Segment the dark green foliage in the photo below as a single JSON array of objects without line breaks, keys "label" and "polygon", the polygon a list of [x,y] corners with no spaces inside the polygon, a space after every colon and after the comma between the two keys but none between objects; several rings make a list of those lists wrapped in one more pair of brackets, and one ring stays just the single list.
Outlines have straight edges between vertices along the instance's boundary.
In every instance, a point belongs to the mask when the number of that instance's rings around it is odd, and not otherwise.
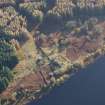
[{"label": "dark green foliage", "polygon": [[58,46],[59,52],[63,51],[64,49],[68,47],[69,43],[66,38],[65,40],[65,37],[61,37],[58,42]]},{"label": "dark green foliage", "polygon": [[54,60],[50,60],[50,61],[49,65],[52,71],[54,71],[62,66],[58,63],[58,62]]},{"label": "dark green foliage", "polygon": [[23,14],[29,18],[30,18],[39,23],[40,22],[42,22],[43,18],[43,14],[42,10],[44,10],[45,4],[46,6],[45,2],[31,2],[33,3],[29,2],[31,3],[24,3],[20,4],[20,9]]},{"label": "dark green foliage", "polygon": [[13,76],[10,69],[11,69],[15,66],[18,61],[16,57],[15,51],[12,45],[5,41],[1,40],[0,43],[0,92],[2,92],[5,88],[6,90],[6,88],[11,80],[12,80]]},{"label": "dark green foliage", "polygon": [[11,72],[9,68],[8,67],[0,66],[0,92],[2,92],[5,88],[6,90],[6,88],[11,80],[12,80],[13,77]]},{"label": "dark green foliage", "polygon": [[8,67],[12,68],[18,61],[16,57],[14,49],[12,45],[4,41],[1,41],[0,44],[0,65],[8,66]]},{"label": "dark green foliage", "polygon": [[56,0],[45,0],[43,1],[47,4],[46,5],[47,10],[51,9],[55,6],[56,2]]},{"label": "dark green foliage", "polygon": [[64,29],[64,30],[69,31],[69,32],[73,30],[73,29],[77,27],[77,22],[75,21],[69,21],[65,24]]}]

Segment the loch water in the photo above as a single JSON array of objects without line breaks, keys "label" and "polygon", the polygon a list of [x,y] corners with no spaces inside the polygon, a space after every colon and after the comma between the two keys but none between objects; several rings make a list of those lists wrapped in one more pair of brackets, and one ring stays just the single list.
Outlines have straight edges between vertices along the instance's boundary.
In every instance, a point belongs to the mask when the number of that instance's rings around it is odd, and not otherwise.
[{"label": "loch water", "polygon": [[101,58],[97,60],[97,61],[92,64],[88,65],[85,69],[81,70],[73,76],[61,86],[54,88],[49,94],[45,96],[41,99],[36,102],[35,100],[27,105],[105,105],[105,57],[101,57]]}]

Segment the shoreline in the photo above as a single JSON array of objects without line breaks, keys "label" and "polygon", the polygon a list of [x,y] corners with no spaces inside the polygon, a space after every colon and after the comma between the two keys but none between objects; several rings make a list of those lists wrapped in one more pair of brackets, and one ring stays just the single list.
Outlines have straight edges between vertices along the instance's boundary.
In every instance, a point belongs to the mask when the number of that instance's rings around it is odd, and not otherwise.
[{"label": "shoreline", "polygon": [[[21,100],[19,101],[18,99],[16,103],[15,101],[15,104],[12,105],[24,105],[25,105],[30,102],[31,99],[31,101],[36,100],[36,101],[43,97],[43,95],[49,94],[48,93],[49,88],[51,91],[53,87],[58,86],[62,84],[64,84],[65,80],[67,80],[71,77],[70,74],[73,75],[77,74],[75,73],[77,72],[81,69],[83,68],[87,68],[85,67],[90,64],[96,62],[94,61],[102,57],[103,55],[104,57],[105,51],[105,46],[104,44],[103,48],[99,49],[98,48],[96,52],[86,56],[83,61],[85,60],[86,58],[86,62],[84,62],[86,63],[82,62],[82,65],[81,62],[78,62],[79,66],[79,70],[77,66],[77,68],[73,68],[73,64],[71,67],[72,70],[67,70],[65,74],[64,72],[61,77],[60,75],[60,79],[59,77],[58,79],[53,81],[52,84],[50,84],[47,88],[47,84],[44,89],[47,91],[45,92],[42,91],[44,90],[40,88],[38,94],[37,92],[38,97],[35,95],[36,96],[32,95],[33,93],[34,92],[35,92],[36,95],[36,93],[34,90],[32,93],[32,94],[29,95],[29,99],[28,100],[26,96],[26,99],[24,96],[22,99],[22,103],[20,104]],[[18,101],[20,102],[18,103],[17,104]],[[97,57],[94,57],[95,56]],[[75,66],[75,63],[74,64]]]},{"label": "shoreline", "polygon": [[[67,72],[68,77],[69,78],[67,78],[62,81],[63,80],[59,81],[60,82],[50,87],[47,91],[48,92],[40,93],[40,95],[37,99],[33,99],[30,101],[29,99],[28,103],[22,104],[20,105],[25,105],[31,102],[32,101],[37,101],[41,99],[41,97],[42,99],[44,95],[45,97],[48,93],[49,95],[51,90],[52,92],[53,87],[59,86],[65,83],[65,81],[68,81],[72,76],[76,75],[76,72],[79,72],[80,69],[78,69],[74,72],[69,74]],[[81,69],[86,68],[86,65],[87,66],[95,62],[96,60],[101,59],[102,56],[104,56],[105,53],[101,53],[96,59],[92,60],[92,62],[91,63],[87,62],[89,63],[85,65],[85,67],[82,68],[81,66]],[[90,55],[93,56],[95,55]],[[103,50],[103,49],[102,48],[102,50]],[[103,55],[101,55],[101,54],[102,54]],[[65,75],[65,74],[64,73],[64,75]]]}]

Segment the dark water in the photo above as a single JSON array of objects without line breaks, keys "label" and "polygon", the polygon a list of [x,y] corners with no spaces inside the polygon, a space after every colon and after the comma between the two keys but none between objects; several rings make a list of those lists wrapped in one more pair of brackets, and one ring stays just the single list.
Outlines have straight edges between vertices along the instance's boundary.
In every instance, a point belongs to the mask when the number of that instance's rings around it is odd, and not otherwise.
[{"label": "dark water", "polygon": [[99,59],[93,64],[90,65],[85,69],[79,72],[69,80],[62,85],[63,86],[57,87],[51,91],[51,93],[44,97],[42,99],[37,102],[33,102],[28,105],[105,105],[105,57],[104,57],[100,59]]}]

